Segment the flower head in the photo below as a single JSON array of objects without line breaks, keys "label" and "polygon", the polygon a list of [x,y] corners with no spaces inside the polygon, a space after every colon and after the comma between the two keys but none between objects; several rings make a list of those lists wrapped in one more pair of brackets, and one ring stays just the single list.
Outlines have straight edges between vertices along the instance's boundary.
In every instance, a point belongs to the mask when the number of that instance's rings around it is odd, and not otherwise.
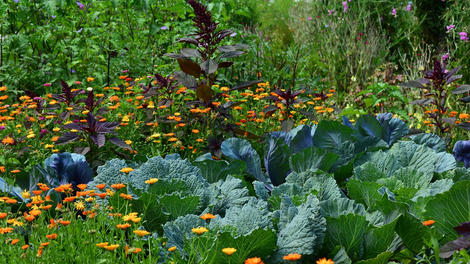
[{"label": "flower head", "polygon": [[191,230],[192,232],[197,234],[200,235],[206,232],[208,232],[208,229],[204,227],[200,227],[196,228],[192,228]]},{"label": "flower head", "polygon": [[423,225],[428,226],[430,226],[434,224],[436,222],[433,220],[426,220],[428,221],[424,221],[423,224]]},{"label": "flower head", "polygon": [[284,260],[288,260],[293,262],[301,258],[302,255],[295,253],[293,254],[289,254],[283,257]]},{"label": "flower head", "polygon": [[469,39],[466,32],[461,32],[459,33],[460,37],[461,40],[465,41],[469,40]]},{"label": "flower head", "polygon": [[249,258],[244,261],[244,264],[264,264],[264,262],[260,259],[262,258],[256,257],[252,257],[254,258]]},{"label": "flower head", "polygon": [[145,230],[134,230],[134,233],[138,235],[140,237],[142,237],[149,234],[151,233]]},{"label": "flower head", "polygon": [[230,256],[237,251],[235,248],[225,248],[221,250],[223,251],[222,252],[229,256]]},{"label": "flower head", "polygon": [[199,217],[204,220],[210,219],[212,219],[216,218],[216,216],[212,214],[208,213],[205,214]]},{"label": "flower head", "polygon": [[158,182],[158,179],[154,178],[152,178],[150,179],[145,181],[146,184],[152,185],[157,182]]},{"label": "flower head", "polygon": [[318,259],[320,260],[316,261],[316,264],[334,264],[334,261],[330,259],[322,258],[324,259]]},{"label": "flower head", "polygon": [[134,170],[135,169],[128,167],[126,167],[122,169],[119,171],[127,174]]}]

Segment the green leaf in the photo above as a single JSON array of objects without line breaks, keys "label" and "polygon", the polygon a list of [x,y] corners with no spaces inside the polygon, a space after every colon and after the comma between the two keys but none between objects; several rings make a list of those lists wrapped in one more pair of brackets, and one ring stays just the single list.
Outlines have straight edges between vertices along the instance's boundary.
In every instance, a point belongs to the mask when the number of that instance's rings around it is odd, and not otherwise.
[{"label": "green leaf", "polygon": [[361,181],[375,182],[379,179],[383,178],[387,178],[387,175],[373,163],[372,162],[368,162],[358,167],[354,168],[354,172],[355,178],[359,179]]},{"label": "green leaf", "polygon": [[351,259],[356,260],[359,258],[361,245],[365,231],[366,231],[367,225],[366,217],[362,215],[349,214],[345,215],[342,215],[337,218],[329,217],[326,218],[327,226],[324,246],[329,250],[334,250],[337,245],[343,246],[346,251],[348,255]]},{"label": "green leaf", "polygon": [[[221,264],[232,263],[243,263],[247,258],[258,257],[264,259],[271,254],[277,248],[276,244],[277,238],[275,231],[269,230],[257,229],[244,236],[233,237],[230,232],[222,232],[217,237],[216,246],[212,248],[207,253],[208,258],[205,263]],[[230,247],[238,250],[230,256],[228,256],[222,252],[222,249]],[[211,243],[213,241],[207,241]]]},{"label": "green leaf", "polygon": [[461,223],[467,222],[470,217],[470,208],[469,204],[470,198],[470,181],[462,181],[454,184],[449,191],[436,195],[435,199],[428,202],[426,206],[426,211],[424,215],[426,221],[431,219],[437,221],[434,225],[438,232],[445,235],[443,243],[459,238],[458,235],[453,228]]},{"label": "green leaf", "polygon": [[276,138],[271,136],[267,136],[266,140],[266,144],[264,146],[264,151],[265,155],[264,160],[264,164],[267,172],[274,186],[277,186],[285,182],[285,179],[290,169],[288,160],[291,155],[291,151],[289,147],[282,138]]},{"label": "green leaf", "polygon": [[[370,162],[389,177],[391,177],[396,170],[402,167],[402,166],[393,155],[389,152],[384,152],[381,150],[373,152],[367,152],[363,155],[355,160],[354,167],[355,165],[355,169],[360,166],[366,163],[366,162]],[[379,177],[377,177],[371,177],[375,179]]]},{"label": "green leaf", "polygon": [[349,197],[369,208],[378,200],[383,196],[378,193],[378,189],[380,189],[381,185],[377,183],[373,182],[362,182],[355,179],[351,179],[347,185],[348,193]]},{"label": "green leaf", "polygon": [[200,168],[203,179],[204,178],[210,183],[214,183],[222,179],[225,180],[228,175],[241,175],[246,167],[246,163],[240,160],[234,160],[229,163],[223,160],[204,160],[202,161],[196,161],[192,163],[196,167]]},{"label": "green leaf", "polygon": [[280,216],[281,216],[277,243],[278,248],[269,259],[270,262],[275,263],[282,263],[283,256],[295,252],[302,255],[316,255],[322,246],[325,232],[325,220],[320,212],[319,200],[313,195],[309,195],[306,202],[296,208],[292,204],[287,197],[283,201],[291,204],[286,206],[281,204]]},{"label": "green leaf", "polygon": [[[344,248],[345,247],[339,246],[337,246],[338,249],[334,256],[332,260],[333,260],[334,263],[351,264],[352,262]],[[336,249],[332,252],[332,253],[336,251]]]},{"label": "green leaf", "polygon": [[395,232],[399,235],[407,249],[411,250],[412,252],[417,253],[421,252],[424,244],[424,240],[429,240],[429,233],[426,226],[422,225],[422,222],[411,214],[405,211],[400,217],[397,223],[395,228]]},{"label": "green leaf", "polygon": [[374,116],[370,115],[363,115],[358,118],[354,127],[354,131],[352,135],[357,139],[365,138],[366,137],[370,136],[378,138],[382,138],[383,130],[383,129],[379,122]]},{"label": "green leaf", "polygon": [[365,215],[365,207],[361,204],[356,204],[355,201],[345,198],[340,198],[336,199],[332,199],[323,201],[320,204],[322,208],[322,214],[326,217],[332,217],[337,218],[343,215],[353,214],[358,215]]},{"label": "green leaf", "polygon": [[200,198],[197,196],[188,196],[182,197],[176,193],[171,195],[166,195],[159,198],[160,201],[164,208],[165,212],[170,213],[172,218],[175,218],[189,214],[195,214],[200,202]]},{"label": "green leaf", "polygon": [[338,159],[339,155],[336,154],[323,149],[313,147],[309,147],[291,156],[289,160],[290,169],[295,172],[301,172],[309,170],[314,171],[319,170],[327,172],[331,167]]},{"label": "green leaf", "polygon": [[314,146],[331,151],[340,146],[340,144],[351,139],[351,135],[353,131],[350,127],[345,126],[338,122],[334,121],[321,121],[318,125],[315,131],[313,138]]},{"label": "green leaf", "polygon": [[395,231],[395,226],[399,218],[397,218],[391,222],[384,225],[378,228],[376,228],[364,234],[363,243],[364,247],[364,251],[362,259],[366,259],[373,258],[387,250],[394,238]]},{"label": "green leaf", "polygon": [[436,162],[434,167],[434,171],[437,173],[442,173],[446,171],[452,170],[456,168],[456,161],[453,155],[449,153],[441,152],[442,153],[437,153],[437,157]]},{"label": "green leaf", "polygon": [[422,134],[411,136],[410,138],[416,143],[420,145],[426,145],[437,153],[442,152],[446,152],[446,143],[438,136],[434,134],[424,133],[420,133]]},{"label": "green leaf", "polygon": [[426,173],[434,173],[434,164],[436,163],[437,157],[436,153],[429,148],[425,146],[419,145],[411,141],[400,141],[396,144],[394,144],[390,150],[390,152],[400,163],[404,167],[410,167]]},{"label": "green leaf", "polygon": [[380,254],[376,257],[372,259],[362,260],[355,263],[357,264],[385,264],[389,263],[389,259],[393,256],[394,253],[389,251],[387,251]]}]

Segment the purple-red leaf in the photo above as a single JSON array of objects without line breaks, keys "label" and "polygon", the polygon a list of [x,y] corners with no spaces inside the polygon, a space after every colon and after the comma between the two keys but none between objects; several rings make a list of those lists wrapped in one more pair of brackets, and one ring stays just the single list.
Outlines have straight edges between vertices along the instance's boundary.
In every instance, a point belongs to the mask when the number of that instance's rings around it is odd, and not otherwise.
[{"label": "purple-red leaf", "polygon": [[115,137],[110,137],[112,138],[108,138],[108,142],[109,141],[119,147],[126,149],[132,150],[132,147],[129,145],[123,140],[119,138]]},{"label": "purple-red leaf", "polygon": [[73,132],[66,132],[60,137],[59,137],[55,143],[55,145],[60,145],[68,143],[73,141],[80,137],[79,136],[79,135]]},{"label": "purple-red leaf", "polygon": [[68,129],[81,130],[83,129],[83,125],[76,123],[71,123],[67,124],[65,124],[65,125],[61,127],[64,129]]},{"label": "purple-red leaf", "polygon": [[186,59],[182,58],[178,58],[177,61],[182,71],[190,75],[196,77],[194,78],[199,78],[201,74],[201,67],[196,63],[190,59],[188,58]]},{"label": "purple-red leaf", "polygon": [[461,223],[459,226],[453,228],[458,234],[467,238],[470,238],[470,221],[468,222]]},{"label": "purple-red leaf", "polygon": [[102,148],[100,147],[104,146],[106,139],[104,134],[93,134],[89,136],[91,137],[90,138],[94,141],[93,142],[98,145],[98,148]]},{"label": "purple-red leaf", "polygon": [[470,246],[470,242],[468,238],[462,237],[460,237],[455,240],[447,243],[439,249],[439,257],[443,258],[447,258],[451,257],[457,250],[457,252]]}]

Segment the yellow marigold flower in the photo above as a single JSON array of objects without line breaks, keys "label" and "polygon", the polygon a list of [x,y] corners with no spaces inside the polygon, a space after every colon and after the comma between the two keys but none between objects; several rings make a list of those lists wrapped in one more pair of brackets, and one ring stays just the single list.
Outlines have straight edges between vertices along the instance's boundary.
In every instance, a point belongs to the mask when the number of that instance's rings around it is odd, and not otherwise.
[{"label": "yellow marigold flower", "polygon": [[316,261],[316,264],[334,264],[334,261],[330,259],[326,260],[328,259],[324,258],[322,259],[318,259],[320,260]]},{"label": "yellow marigold flower", "polygon": [[423,225],[428,226],[430,226],[434,224],[436,222],[433,220],[426,220],[428,221],[424,221],[423,224]]},{"label": "yellow marigold flower", "polygon": [[128,167],[126,167],[122,169],[119,171],[127,174],[134,170],[135,169]]},{"label": "yellow marigold flower", "polygon": [[168,251],[172,252],[176,250],[178,248],[175,246],[168,248]]},{"label": "yellow marigold flower", "polygon": [[221,250],[223,251],[222,252],[229,256],[230,256],[237,251],[235,248],[225,248]]},{"label": "yellow marigold flower", "polygon": [[24,199],[29,199],[31,196],[30,192],[25,189],[21,194]]},{"label": "yellow marigold flower", "polygon": [[129,145],[133,143],[131,142],[133,141],[129,140],[124,141]]},{"label": "yellow marigold flower", "polygon": [[145,230],[134,230],[134,233],[138,235],[140,237],[142,237],[149,234],[151,233]]},{"label": "yellow marigold flower", "polygon": [[196,228],[192,228],[191,230],[192,232],[197,234],[200,235],[206,232],[208,232],[208,229],[204,227],[200,227]]},{"label": "yellow marigold flower", "polygon": [[77,201],[76,203],[75,201],[75,205],[74,203],[76,209],[79,210],[84,210],[85,208],[85,203],[84,205],[83,201]]},{"label": "yellow marigold flower", "polygon": [[89,77],[88,76],[87,81],[90,82],[94,81],[94,78],[93,77]]},{"label": "yellow marigold flower", "polygon": [[104,246],[103,248],[104,248],[110,251],[114,251],[115,249],[119,247],[119,244],[115,244],[115,245]]},{"label": "yellow marigold flower", "polygon": [[45,146],[46,150],[48,148],[53,148],[54,146],[54,144],[46,144]]},{"label": "yellow marigold flower", "polygon": [[35,134],[30,134],[26,137],[30,139],[35,137]]},{"label": "yellow marigold flower", "polygon": [[204,220],[210,219],[212,219],[216,218],[216,216],[212,214],[208,213],[205,214],[199,217]]},{"label": "yellow marigold flower", "polygon": [[103,248],[109,244],[108,242],[102,242],[104,243],[100,243],[96,244],[98,247]]},{"label": "yellow marigold flower", "polygon": [[152,178],[150,179],[145,181],[146,184],[152,185],[157,182],[158,182],[158,179],[154,178]]}]

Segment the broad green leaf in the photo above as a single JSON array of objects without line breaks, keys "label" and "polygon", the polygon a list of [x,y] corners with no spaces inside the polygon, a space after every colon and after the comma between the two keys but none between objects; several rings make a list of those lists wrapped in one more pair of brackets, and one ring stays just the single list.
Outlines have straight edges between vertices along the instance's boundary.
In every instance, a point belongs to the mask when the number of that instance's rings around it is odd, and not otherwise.
[{"label": "broad green leaf", "polygon": [[420,189],[420,188],[429,186],[430,183],[433,177],[433,174],[424,172],[408,167],[406,168],[401,168],[396,171],[393,175],[395,178],[403,183],[405,187],[412,188]]},{"label": "broad green leaf", "polygon": [[378,138],[382,138],[383,129],[382,127],[375,117],[371,115],[363,115],[358,118],[354,127],[354,131],[352,135],[357,139],[365,138],[366,137],[370,136]]},{"label": "broad green leaf", "polygon": [[443,173],[444,171],[448,171],[456,168],[456,161],[453,155],[449,153],[443,152],[439,153],[437,153],[437,157],[436,162],[434,167],[434,171],[437,173]]},{"label": "broad green leaf", "polygon": [[470,181],[462,181],[454,184],[449,191],[436,195],[435,199],[428,202],[426,206],[426,211],[424,215],[426,221],[431,219],[437,221],[434,225],[438,232],[445,235],[444,242],[457,239],[458,235],[453,228],[461,223],[467,222],[470,218],[470,208],[469,204],[470,198]]},{"label": "broad green leaf", "polygon": [[239,175],[243,174],[244,168],[245,170],[246,165],[243,161],[239,160],[234,160],[229,163],[223,160],[205,160],[201,161],[196,161],[192,163],[196,167],[200,168],[203,179],[204,178],[210,183],[214,183],[222,179],[224,180],[229,175]]},{"label": "broad green leaf", "polygon": [[266,139],[266,143],[264,147],[264,151],[265,155],[264,160],[264,164],[267,172],[274,186],[277,186],[285,182],[285,179],[290,170],[289,163],[289,158],[291,155],[291,151],[289,147],[282,138],[275,138],[269,135]]},{"label": "broad green leaf", "polygon": [[334,199],[322,201],[320,204],[322,208],[322,214],[326,217],[333,218],[331,217],[337,218],[341,216],[350,214],[359,215],[365,215],[365,207],[361,204],[356,204],[355,201],[345,198],[340,198],[338,199]]},{"label": "broad green leaf", "polygon": [[380,179],[385,178],[388,176],[373,163],[372,162],[368,162],[358,167],[354,168],[354,172],[355,178],[356,178],[361,181],[375,182]]},{"label": "broad green leaf", "polygon": [[195,214],[200,202],[200,198],[197,196],[188,196],[182,197],[176,193],[171,195],[166,195],[159,198],[160,201],[164,208],[165,212],[169,213],[173,219],[182,216],[189,214]]},{"label": "broad green leaf", "polygon": [[339,156],[336,154],[323,149],[313,147],[309,147],[291,156],[289,160],[290,169],[295,172],[301,172],[309,170],[314,171],[319,170],[327,172],[331,167],[337,160]]},{"label": "broad green leaf", "polygon": [[429,240],[429,233],[426,226],[422,225],[422,222],[411,214],[405,211],[400,217],[396,223],[395,232],[399,235],[407,249],[411,250],[412,252],[417,253],[421,251],[424,244],[424,240]]},{"label": "broad green leaf", "polygon": [[[138,199],[134,199],[130,207],[132,212],[138,212],[138,217],[142,217],[141,222],[145,229],[150,232],[158,232],[160,236],[162,234],[163,226],[166,223],[169,216],[167,213],[163,212],[163,206],[156,198],[156,197],[144,192]],[[114,208],[117,208],[119,202],[114,204]],[[118,197],[119,200],[123,198]],[[117,197],[116,193],[113,197],[115,196]]]},{"label": "broad green leaf", "polygon": [[337,245],[343,246],[347,253],[350,258],[356,261],[360,255],[361,244],[363,240],[363,236],[366,231],[367,225],[366,217],[362,215],[348,214],[346,215],[342,215],[337,218],[329,217],[326,218],[327,226],[324,246],[329,250],[334,250]]},{"label": "broad green leaf", "polygon": [[364,252],[361,258],[364,259],[374,258],[378,255],[387,250],[391,242],[393,241],[395,232],[395,226],[399,218],[396,218],[395,220],[378,228],[373,229],[364,234],[363,242],[364,248]]},{"label": "broad green leaf", "polygon": [[368,208],[369,208],[378,200],[383,196],[378,193],[378,189],[380,189],[381,185],[377,183],[373,182],[362,182],[356,179],[352,179],[348,182],[347,187],[348,191],[348,195],[357,202],[362,204]]},{"label": "broad green leaf", "polygon": [[334,263],[351,264],[352,262],[344,248],[345,247],[339,246],[338,245],[338,250],[335,249],[332,253],[336,252],[335,253],[334,255],[332,258],[332,259]]},{"label": "broad green leaf", "polygon": [[318,125],[315,131],[313,138],[313,143],[315,147],[317,147],[328,150],[332,150],[338,147],[342,143],[346,141],[351,140],[351,135],[353,131],[351,128],[347,127],[338,122],[334,121],[321,121]]},{"label": "broad green leaf", "polygon": [[[384,152],[381,150],[373,152],[367,152],[363,155],[357,158],[354,163],[355,168],[367,162],[370,162],[388,176],[386,177],[391,177],[395,171],[402,167],[402,166],[393,155],[389,152]],[[376,176],[372,178],[377,178]]]},{"label": "broad green leaf", "polygon": [[434,165],[437,159],[436,153],[429,148],[425,146],[419,145],[411,141],[399,141],[398,143],[394,144],[390,150],[390,153],[400,162],[403,167],[410,167],[426,173],[434,173]]},{"label": "broad green leaf", "polygon": [[372,259],[362,260],[355,263],[357,264],[385,264],[389,263],[389,259],[393,256],[393,252],[387,251],[384,252],[380,254],[376,257]]}]

